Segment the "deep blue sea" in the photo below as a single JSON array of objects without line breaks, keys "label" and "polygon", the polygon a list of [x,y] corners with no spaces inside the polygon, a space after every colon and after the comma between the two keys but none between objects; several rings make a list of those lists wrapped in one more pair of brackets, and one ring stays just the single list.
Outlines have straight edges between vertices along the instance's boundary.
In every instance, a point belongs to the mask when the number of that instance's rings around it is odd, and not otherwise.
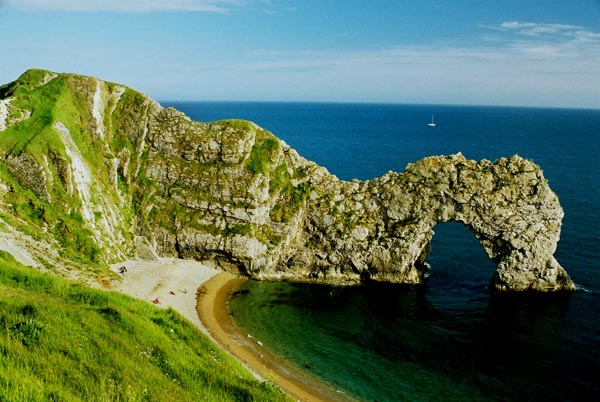
[{"label": "deep blue sea", "polygon": [[[437,224],[430,254],[431,275],[425,284],[416,286],[383,284],[345,287],[248,281],[247,293],[237,295],[230,303],[230,311],[239,325],[276,353],[358,399],[366,401],[600,401],[600,110],[584,110],[496,107],[364,104],[164,102],[164,106],[174,106],[196,120],[205,122],[229,118],[250,119],[275,134],[307,158],[323,166],[342,180],[373,178],[392,170],[402,171],[407,164],[427,156],[460,152],[470,159],[491,159],[518,154],[539,164],[566,212],[556,257],[580,288],[577,292],[554,294],[498,294],[488,289],[495,268],[473,235],[459,223]],[[427,127],[433,113],[437,127]]]}]

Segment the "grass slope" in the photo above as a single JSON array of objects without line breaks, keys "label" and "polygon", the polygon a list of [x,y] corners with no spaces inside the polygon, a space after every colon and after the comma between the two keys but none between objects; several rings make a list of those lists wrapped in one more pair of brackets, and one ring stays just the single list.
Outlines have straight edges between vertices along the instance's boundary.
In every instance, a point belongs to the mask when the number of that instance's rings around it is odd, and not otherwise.
[{"label": "grass slope", "polygon": [[188,322],[171,309],[161,309],[118,293],[97,290],[22,266],[8,254],[0,251],[0,401],[267,401],[290,400],[269,383],[260,383],[232,358],[223,352]]},{"label": "grass slope", "polygon": [[20,219],[19,231],[51,242],[55,240],[60,244],[59,252],[66,261],[92,266],[94,270],[106,269],[103,259],[102,251],[96,243],[93,232],[84,224],[81,214],[81,201],[76,192],[69,195],[60,180],[54,160],[68,160],[63,142],[53,124],[61,122],[69,129],[73,140],[84,154],[85,161],[90,165],[90,171],[95,173],[93,178],[96,186],[104,190],[103,194],[117,203],[118,197],[110,192],[111,188],[103,161],[98,155],[103,155],[103,143],[94,140],[88,127],[91,119],[89,108],[78,86],[92,81],[66,74],[60,75],[44,85],[40,85],[45,76],[52,73],[42,70],[28,70],[17,81],[0,87],[0,96],[11,96],[13,110],[30,111],[32,116],[0,132],[0,152],[5,158],[16,157],[24,153],[31,155],[41,166],[45,166],[56,180],[44,189],[53,197],[50,202],[31,189],[8,170],[5,161],[0,162],[0,180],[12,190],[3,196],[7,214],[3,219],[12,225],[11,215]]}]

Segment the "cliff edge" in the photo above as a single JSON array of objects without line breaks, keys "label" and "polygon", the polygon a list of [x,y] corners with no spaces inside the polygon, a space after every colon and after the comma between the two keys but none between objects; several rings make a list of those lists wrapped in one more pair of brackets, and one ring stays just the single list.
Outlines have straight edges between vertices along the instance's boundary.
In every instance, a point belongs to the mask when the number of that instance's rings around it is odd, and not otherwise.
[{"label": "cliff edge", "polygon": [[460,154],[430,157],[409,165],[402,173],[391,172],[375,180],[344,182],[304,158],[275,136],[251,122],[237,120],[197,123],[175,109],[165,108],[142,94],[124,86],[74,74],[57,74],[41,70],[29,70],[14,82],[0,87],[0,222],[6,242],[18,242],[26,258],[41,268],[73,275],[93,269],[99,272],[110,262],[135,255],[145,258],[165,256],[195,259],[258,279],[310,280],[335,283],[350,283],[370,280],[409,283],[422,282],[426,269],[425,263],[435,223],[460,221],[476,235],[486,252],[498,267],[492,283],[496,289],[550,291],[576,288],[566,272],[554,258],[564,212],[538,166],[517,156],[494,161],[470,161]]}]

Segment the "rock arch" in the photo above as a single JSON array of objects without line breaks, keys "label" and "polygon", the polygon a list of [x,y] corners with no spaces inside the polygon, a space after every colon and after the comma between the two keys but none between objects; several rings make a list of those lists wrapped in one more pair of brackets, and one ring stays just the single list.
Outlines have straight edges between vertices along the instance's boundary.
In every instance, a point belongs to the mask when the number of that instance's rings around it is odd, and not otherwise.
[{"label": "rock arch", "polygon": [[531,290],[542,291],[571,290],[575,288],[571,279],[553,256],[559,239],[563,212],[557,197],[551,190],[537,165],[520,157],[503,158],[494,163],[484,160],[479,162],[471,161],[459,154],[446,157],[431,157],[409,165],[403,173],[389,173],[378,179],[366,182],[341,183],[329,201],[320,200],[308,208],[307,223],[304,234],[307,246],[289,261],[289,268],[306,276],[320,278],[327,281],[362,279],[408,283],[420,283],[426,270],[424,262],[430,249],[434,226],[439,223],[454,221],[464,224],[479,240],[488,256],[498,266],[492,282],[495,289],[520,291]]}]

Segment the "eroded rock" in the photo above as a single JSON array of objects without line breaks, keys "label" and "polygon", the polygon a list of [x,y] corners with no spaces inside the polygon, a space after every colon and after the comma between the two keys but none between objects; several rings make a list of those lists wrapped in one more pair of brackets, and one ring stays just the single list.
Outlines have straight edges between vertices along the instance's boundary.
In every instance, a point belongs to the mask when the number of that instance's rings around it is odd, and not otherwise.
[{"label": "eroded rock", "polygon": [[[517,156],[496,161],[470,161],[460,154],[427,158],[409,165],[403,173],[391,172],[376,180],[344,182],[300,157],[284,143],[278,141],[261,163],[254,161],[258,154],[265,151],[274,137],[259,128],[242,122],[223,122],[206,125],[189,121],[174,124],[171,118],[165,132],[148,134],[156,143],[146,166],[147,175],[155,179],[160,193],[171,192],[158,200],[157,211],[169,210],[174,200],[184,213],[173,223],[174,235],[156,238],[160,249],[169,254],[179,254],[188,258],[228,260],[227,270],[234,266],[240,272],[259,279],[291,279],[343,283],[370,280],[420,284],[426,271],[425,261],[433,234],[432,227],[441,222],[458,221],[468,227],[479,240],[488,255],[499,267],[493,280],[495,288],[502,290],[529,290],[550,291],[575,288],[569,277],[553,256],[559,238],[563,212],[558,200],[547,184],[539,167]],[[193,153],[176,149],[182,145]],[[158,220],[150,218],[154,226]]]},{"label": "eroded rock", "polygon": [[[572,281],[554,257],[564,212],[538,166],[515,155],[495,162],[467,160],[462,154],[430,157],[408,165],[403,173],[390,172],[374,180],[345,182],[297,154],[289,146],[253,123],[235,120],[206,123],[195,122],[173,108],[162,108],[158,103],[130,89],[93,78],[70,75],[49,75],[34,71],[2,91],[8,96],[17,96],[16,88],[29,88],[36,97],[44,96],[39,86],[52,86],[54,91],[73,91],[72,113],[61,115],[65,122],[57,120],[52,128],[58,137],[48,143],[55,147],[35,156],[26,151],[18,153],[8,150],[5,163],[12,177],[46,203],[56,198],[65,202],[65,215],[78,206],[106,260],[134,251],[141,257],[174,256],[212,262],[216,266],[260,279],[308,280],[335,283],[351,283],[367,280],[413,283],[422,283],[434,227],[438,222],[459,221],[472,231],[497,267],[493,280],[495,289],[550,291],[575,288]],[[6,121],[8,103],[5,99],[2,120]],[[24,109],[26,100],[15,98]],[[33,112],[28,123],[39,117]]]}]

